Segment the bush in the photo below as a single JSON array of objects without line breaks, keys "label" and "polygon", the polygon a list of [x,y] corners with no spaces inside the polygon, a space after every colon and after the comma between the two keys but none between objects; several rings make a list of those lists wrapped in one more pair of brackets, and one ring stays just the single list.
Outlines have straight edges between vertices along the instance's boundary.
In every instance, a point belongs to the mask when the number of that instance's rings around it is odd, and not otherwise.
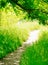
[{"label": "bush", "polygon": [[39,40],[34,44],[32,45],[34,46],[27,47],[23,54],[22,55],[20,62],[20,65],[47,65],[48,63],[48,28],[47,30],[43,30],[39,37]]}]

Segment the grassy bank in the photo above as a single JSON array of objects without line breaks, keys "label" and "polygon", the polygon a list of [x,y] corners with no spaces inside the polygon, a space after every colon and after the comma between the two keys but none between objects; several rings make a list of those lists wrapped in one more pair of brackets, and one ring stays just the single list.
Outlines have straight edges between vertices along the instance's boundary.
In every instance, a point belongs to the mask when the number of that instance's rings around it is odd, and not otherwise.
[{"label": "grassy bank", "polygon": [[40,32],[39,40],[34,44],[31,46],[27,48],[26,49],[22,55],[20,62],[20,65],[47,65],[48,63],[48,29],[42,29],[42,32]]}]

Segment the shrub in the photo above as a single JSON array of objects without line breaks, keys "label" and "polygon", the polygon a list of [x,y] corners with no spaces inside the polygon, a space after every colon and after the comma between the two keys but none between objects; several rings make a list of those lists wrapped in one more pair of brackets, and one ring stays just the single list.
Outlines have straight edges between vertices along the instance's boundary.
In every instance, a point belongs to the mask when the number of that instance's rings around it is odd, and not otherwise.
[{"label": "shrub", "polygon": [[48,30],[43,30],[42,33],[40,33],[39,39],[36,43],[31,46],[26,48],[26,49],[22,55],[20,62],[20,65],[47,65],[48,63]]}]

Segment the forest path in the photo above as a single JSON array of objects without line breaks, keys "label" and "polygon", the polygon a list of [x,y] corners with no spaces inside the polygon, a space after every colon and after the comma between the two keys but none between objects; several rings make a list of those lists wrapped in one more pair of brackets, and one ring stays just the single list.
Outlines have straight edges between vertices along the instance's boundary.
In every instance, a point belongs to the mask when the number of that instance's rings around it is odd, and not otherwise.
[{"label": "forest path", "polygon": [[4,58],[0,60],[0,65],[19,65],[21,56],[23,52],[26,48],[27,46],[32,45],[32,43],[36,41],[37,39],[38,41],[38,37],[40,30],[33,30],[35,31],[31,31],[29,34],[29,36],[26,42],[23,43],[23,45],[13,52],[9,54]]}]

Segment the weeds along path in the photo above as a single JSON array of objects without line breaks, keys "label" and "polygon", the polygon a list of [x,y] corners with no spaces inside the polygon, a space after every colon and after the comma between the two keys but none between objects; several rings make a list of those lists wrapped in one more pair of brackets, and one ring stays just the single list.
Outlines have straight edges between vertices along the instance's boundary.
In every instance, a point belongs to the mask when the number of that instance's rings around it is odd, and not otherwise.
[{"label": "weeds along path", "polygon": [[9,54],[4,58],[0,60],[0,65],[19,65],[21,56],[23,52],[26,48],[28,46],[32,44],[32,42],[36,42],[34,41],[38,40],[38,37],[40,30],[35,30],[31,32],[30,31],[29,36],[26,42],[23,43],[23,45],[13,52]]}]

